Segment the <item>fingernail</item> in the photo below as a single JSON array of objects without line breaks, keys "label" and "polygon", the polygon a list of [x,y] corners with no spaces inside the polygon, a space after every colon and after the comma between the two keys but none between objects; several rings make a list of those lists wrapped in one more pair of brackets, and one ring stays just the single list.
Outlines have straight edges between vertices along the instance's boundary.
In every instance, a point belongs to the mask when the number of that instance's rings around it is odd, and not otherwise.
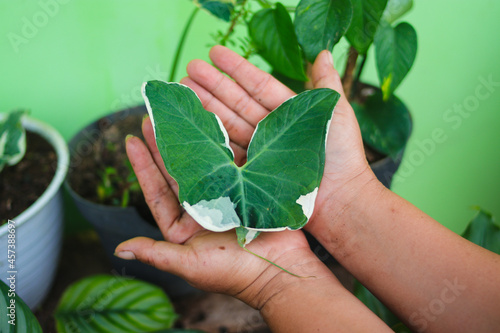
[{"label": "fingernail", "polygon": [[118,252],[115,252],[114,255],[119,258],[126,260],[135,260],[136,258],[135,254],[133,252],[129,251],[122,251]]},{"label": "fingernail", "polygon": [[331,52],[327,50],[327,53],[328,61],[332,67],[334,65],[333,62],[333,56]]},{"label": "fingernail", "polygon": [[150,116],[147,114],[145,114],[142,119],[142,123],[144,123],[144,121]]},{"label": "fingernail", "polygon": [[135,136],[131,134],[128,134],[125,139],[125,143],[126,142]]}]

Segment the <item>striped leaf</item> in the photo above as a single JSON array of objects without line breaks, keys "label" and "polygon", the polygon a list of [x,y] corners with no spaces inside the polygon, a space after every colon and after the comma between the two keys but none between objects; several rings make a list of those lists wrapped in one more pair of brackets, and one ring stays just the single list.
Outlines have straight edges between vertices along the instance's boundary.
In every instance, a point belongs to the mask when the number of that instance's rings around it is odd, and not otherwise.
[{"label": "striped leaf", "polygon": [[0,300],[0,313],[3,317],[0,321],[0,332],[5,333],[15,333],[19,332],[42,333],[42,330],[36,318],[28,307],[21,298],[16,295],[3,281],[0,281],[0,289],[1,293]]},{"label": "striped leaf", "polygon": [[79,281],[70,286],[64,293],[56,310],[55,315],[58,332],[111,332],[115,333],[124,332],[151,332],[171,328],[177,316],[169,299],[160,288],[142,281],[107,275],[97,275]]},{"label": "striped leaf", "polygon": [[21,120],[23,116],[28,112],[24,110],[17,110],[9,113],[3,122],[0,123],[0,172],[5,165],[14,165],[22,159],[26,150],[26,137],[24,128],[22,127]]}]

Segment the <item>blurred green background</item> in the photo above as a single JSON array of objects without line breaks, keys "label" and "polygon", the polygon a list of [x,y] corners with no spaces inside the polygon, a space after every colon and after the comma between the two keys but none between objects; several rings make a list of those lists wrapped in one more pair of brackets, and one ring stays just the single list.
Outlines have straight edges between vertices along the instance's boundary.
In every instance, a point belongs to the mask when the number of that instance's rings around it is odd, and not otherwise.
[{"label": "blurred green background", "polygon": [[[500,2],[495,0],[467,1],[416,1],[413,10],[403,18],[416,28],[419,39],[419,49],[414,67],[397,92],[412,111],[414,130],[401,167],[393,184],[393,190],[454,231],[460,233],[474,214],[470,207],[478,205],[500,217],[500,132],[494,127],[500,123],[500,48],[498,33],[500,29]],[[0,0],[0,112],[22,107],[30,109],[32,116],[50,123],[68,140],[83,126],[107,113],[142,103],[140,88],[143,81],[150,79],[167,79],[176,46],[185,22],[194,7],[190,0],[64,0],[16,1]],[[226,29],[227,25],[202,11],[197,16],[189,36],[178,71],[177,80],[185,75],[185,66],[191,58],[207,59],[208,47],[214,43],[211,36],[219,29]],[[372,49],[364,76],[365,81],[377,83]],[[342,43],[335,48],[334,57],[341,70],[346,55],[346,44]],[[262,68],[267,67],[255,58]]]}]

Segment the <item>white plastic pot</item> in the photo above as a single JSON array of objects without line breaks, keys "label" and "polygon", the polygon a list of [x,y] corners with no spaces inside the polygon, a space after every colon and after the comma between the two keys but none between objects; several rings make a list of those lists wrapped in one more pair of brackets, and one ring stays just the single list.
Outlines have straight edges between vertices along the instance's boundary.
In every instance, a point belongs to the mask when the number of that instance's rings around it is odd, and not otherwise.
[{"label": "white plastic pot", "polygon": [[[31,309],[36,308],[43,300],[49,291],[56,272],[62,241],[63,219],[63,208],[61,186],[67,173],[69,158],[67,144],[60,134],[52,127],[40,121],[24,116],[23,125],[28,131],[36,133],[45,138],[55,149],[58,157],[57,168],[55,175],[45,192],[25,211],[13,219],[15,227],[15,255],[14,270],[11,269],[8,259],[8,242],[9,228],[7,223],[0,227],[0,279],[10,285],[11,280],[7,280],[11,275],[15,275],[15,287],[17,293]],[[8,273],[12,271],[16,273]]]}]

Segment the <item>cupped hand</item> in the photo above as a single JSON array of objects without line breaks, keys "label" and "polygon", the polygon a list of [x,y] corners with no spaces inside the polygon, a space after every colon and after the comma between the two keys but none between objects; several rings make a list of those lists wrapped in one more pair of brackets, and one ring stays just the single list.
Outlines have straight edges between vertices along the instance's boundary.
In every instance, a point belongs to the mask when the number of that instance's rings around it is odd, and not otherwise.
[{"label": "cupped hand", "polygon": [[[160,269],[180,276],[196,287],[204,290],[224,293],[237,297],[256,308],[260,308],[278,290],[284,287],[286,277],[276,279],[281,274],[287,274],[265,261],[243,250],[238,244],[234,230],[222,233],[216,233],[205,230],[194,221],[180,206],[177,197],[178,188],[174,180],[168,175],[156,146],[150,121],[147,117],[143,122],[143,133],[148,146],[136,137],[127,137],[126,147],[128,155],[144,194],[147,203],[166,241],[158,241],[144,237],[138,237],[122,243],[115,249],[115,255],[123,259],[137,259]],[[286,232],[264,233],[246,247],[252,251],[299,275],[314,275],[320,277],[330,274],[323,269],[316,270],[322,265],[310,250],[302,231],[288,231]]]},{"label": "cupped hand", "polygon": [[[188,76],[180,82],[192,88],[200,98],[206,110],[216,113],[221,119],[228,132],[235,155],[236,164],[242,165],[246,160],[246,150],[256,126],[259,121],[287,99],[296,94],[269,74],[259,69],[234,52],[222,46],[214,46],[210,53],[210,57],[216,68],[201,60],[194,60],[189,63],[187,68]],[[325,225],[319,225],[318,220],[332,220],[343,211],[350,200],[354,200],[365,184],[375,179],[365,157],[359,126],[352,108],[345,97],[340,78],[334,67],[331,52],[323,51],[318,56],[310,71],[310,79],[314,88],[330,88],[340,93],[341,97],[335,108],[327,139],[326,156],[324,174],[318,193],[314,213],[306,227],[309,231],[324,232]],[[230,76],[233,80],[221,73],[218,69]]]}]

